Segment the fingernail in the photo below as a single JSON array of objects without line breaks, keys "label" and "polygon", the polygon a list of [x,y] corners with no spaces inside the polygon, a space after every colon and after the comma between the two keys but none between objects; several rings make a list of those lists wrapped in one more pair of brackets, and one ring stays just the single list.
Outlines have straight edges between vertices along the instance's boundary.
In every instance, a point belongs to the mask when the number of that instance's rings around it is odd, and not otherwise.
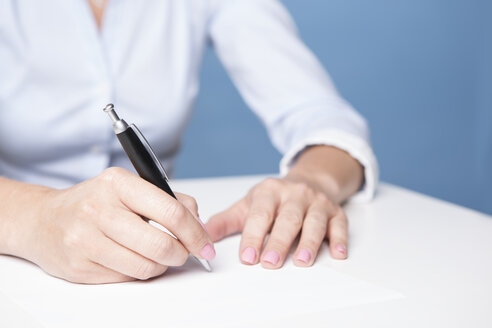
[{"label": "fingernail", "polygon": [[345,246],[343,244],[339,244],[336,246],[336,250],[342,254],[344,254],[345,255],[347,251]]},{"label": "fingernail", "polygon": [[256,259],[256,251],[255,249],[251,247],[247,247],[243,252],[241,258],[242,261],[249,264],[254,264]]},{"label": "fingernail", "polygon": [[280,258],[279,254],[275,251],[269,251],[264,255],[263,259],[264,261],[272,264],[275,265],[277,264]]},{"label": "fingernail", "polygon": [[203,259],[208,260],[212,260],[215,258],[216,254],[216,253],[212,245],[208,243],[200,252],[200,255]]},{"label": "fingernail", "polygon": [[296,259],[299,261],[306,263],[309,263],[311,259],[311,254],[309,250],[305,249],[301,249],[298,254]]}]

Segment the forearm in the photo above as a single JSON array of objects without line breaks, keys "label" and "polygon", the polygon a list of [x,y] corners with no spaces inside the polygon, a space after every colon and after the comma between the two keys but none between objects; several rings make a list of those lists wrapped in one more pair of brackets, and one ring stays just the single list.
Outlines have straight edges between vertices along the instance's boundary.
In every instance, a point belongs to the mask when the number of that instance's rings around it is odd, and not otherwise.
[{"label": "forearm", "polygon": [[341,203],[355,193],[361,186],[363,182],[364,172],[361,164],[346,152],[338,148],[329,146],[312,146],[303,151],[285,178],[294,181],[306,181],[327,194],[330,198],[338,203]]},{"label": "forearm", "polygon": [[40,211],[44,197],[51,189],[44,187],[20,182],[1,177],[0,179],[0,254],[6,254],[24,257],[26,256],[25,251],[22,246],[23,240],[27,240],[34,232],[33,224],[38,216],[42,215]]}]

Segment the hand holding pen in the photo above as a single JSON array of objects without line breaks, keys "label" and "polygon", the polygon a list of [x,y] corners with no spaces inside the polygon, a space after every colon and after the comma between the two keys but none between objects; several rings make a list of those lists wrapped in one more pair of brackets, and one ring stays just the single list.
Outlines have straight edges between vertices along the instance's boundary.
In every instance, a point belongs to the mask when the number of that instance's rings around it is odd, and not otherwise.
[{"label": "hand holding pen", "polygon": [[[15,182],[11,185],[12,196],[31,205],[23,209],[23,215],[11,214],[17,217],[17,223],[9,231],[10,241],[6,253],[24,258],[36,264],[49,274],[72,282],[83,283],[108,283],[147,279],[161,275],[171,266],[181,266],[186,262],[190,253],[204,262],[216,257],[212,241],[198,220],[197,205],[192,197],[175,192],[176,199],[155,185],[121,168],[109,168],[97,176],[66,189],[55,189]],[[173,234],[175,238],[144,221],[143,216],[161,225]]]},{"label": "hand holding pen", "polygon": [[[161,275],[171,266],[182,266],[191,254],[201,259],[212,260],[215,254],[212,241],[197,219],[196,204],[193,198],[176,193],[178,201],[152,184],[132,173],[120,168],[109,168],[97,176],[67,189],[58,190],[29,185],[30,191],[19,190],[18,197],[31,204],[19,221],[19,231],[12,230],[10,234],[17,245],[11,244],[10,254],[24,258],[36,264],[49,274],[72,282],[83,283],[108,283],[147,279]],[[144,221],[142,217],[148,218],[158,223],[174,234],[177,239]]]}]

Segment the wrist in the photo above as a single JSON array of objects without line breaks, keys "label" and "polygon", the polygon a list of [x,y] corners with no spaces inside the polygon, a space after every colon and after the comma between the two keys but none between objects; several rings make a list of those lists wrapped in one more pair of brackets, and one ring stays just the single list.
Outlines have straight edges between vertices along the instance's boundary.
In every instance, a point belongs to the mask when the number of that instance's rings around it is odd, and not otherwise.
[{"label": "wrist", "polygon": [[46,200],[48,195],[52,189],[45,187],[23,183],[1,178],[0,183],[0,198],[5,205],[0,210],[0,254],[6,254],[20,257],[30,259],[30,253],[40,245],[35,245],[35,237],[38,230],[38,225],[45,213]]},{"label": "wrist", "polygon": [[344,201],[358,190],[360,189],[363,180],[364,174],[362,165],[348,153],[336,147],[320,145],[308,147],[299,155],[296,161],[289,171],[285,178],[292,181],[302,181],[325,193],[331,199],[336,203],[340,203]]}]

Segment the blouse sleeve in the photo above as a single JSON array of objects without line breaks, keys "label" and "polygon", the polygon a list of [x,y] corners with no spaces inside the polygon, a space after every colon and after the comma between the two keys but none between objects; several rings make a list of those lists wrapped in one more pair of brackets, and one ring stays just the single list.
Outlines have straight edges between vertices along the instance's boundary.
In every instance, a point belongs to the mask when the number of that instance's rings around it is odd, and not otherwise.
[{"label": "blouse sleeve", "polygon": [[370,145],[368,126],[363,117],[358,113],[339,95],[330,78],[318,60],[299,38],[294,21],[278,0],[217,0],[213,2],[209,25],[209,36],[216,52],[245,101],[265,125],[274,146],[284,155],[280,164],[280,172],[284,176],[302,150],[311,145],[328,145],[337,147],[345,151],[359,161],[364,168],[364,183],[361,189],[354,197],[356,199],[369,200],[373,197],[378,179],[378,165]]}]

